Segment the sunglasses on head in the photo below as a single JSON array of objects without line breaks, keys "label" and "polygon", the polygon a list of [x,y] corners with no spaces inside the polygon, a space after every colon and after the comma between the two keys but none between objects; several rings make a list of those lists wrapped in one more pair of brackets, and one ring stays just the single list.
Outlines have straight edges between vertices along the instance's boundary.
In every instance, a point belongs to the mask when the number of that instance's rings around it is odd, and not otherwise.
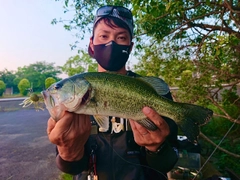
[{"label": "sunglasses on head", "polygon": [[118,12],[119,16],[130,19],[132,19],[132,14],[130,10],[121,6],[102,6],[104,7],[100,7],[97,11],[97,15],[96,13],[97,16],[102,16],[111,15],[114,9],[116,9]]}]

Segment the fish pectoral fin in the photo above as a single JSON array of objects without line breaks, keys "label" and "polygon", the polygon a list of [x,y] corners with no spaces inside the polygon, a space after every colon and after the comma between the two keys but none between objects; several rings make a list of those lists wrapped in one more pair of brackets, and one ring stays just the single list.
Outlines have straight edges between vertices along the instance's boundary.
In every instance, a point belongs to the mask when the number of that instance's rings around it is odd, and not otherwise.
[{"label": "fish pectoral fin", "polygon": [[104,132],[108,131],[109,127],[109,117],[107,116],[95,115],[93,116],[95,120],[99,126],[99,130],[100,132]]},{"label": "fish pectoral fin", "polygon": [[149,130],[154,131],[158,129],[158,127],[150,120],[146,118],[144,119],[136,121],[141,125]]},{"label": "fish pectoral fin", "polygon": [[181,129],[188,139],[188,140],[194,144],[197,144],[197,142],[200,130],[199,132],[199,126],[191,119],[186,119],[183,121],[179,124],[178,124],[180,129]]},{"label": "fish pectoral fin", "polygon": [[160,95],[167,95],[165,94],[169,93],[170,90],[168,84],[163,80],[159,78],[151,76],[147,76],[143,77],[136,77],[147,83],[154,88],[156,92]]}]

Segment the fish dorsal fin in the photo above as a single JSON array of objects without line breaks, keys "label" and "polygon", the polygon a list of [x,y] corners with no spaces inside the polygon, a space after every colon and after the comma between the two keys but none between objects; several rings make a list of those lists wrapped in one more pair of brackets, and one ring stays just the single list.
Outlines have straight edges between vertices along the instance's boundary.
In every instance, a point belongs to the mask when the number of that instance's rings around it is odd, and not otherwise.
[{"label": "fish dorsal fin", "polygon": [[95,116],[93,116],[95,120],[99,126],[99,131],[102,132],[107,132],[109,128],[109,116],[93,115]]},{"label": "fish dorsal fin", "polygon": [[167,95],[165,94],[169,93],[170,90],[168,84],[163,80],[159,78],[151,76],[147,76],[143,77],[136,77],[142,80],[147,83],[154,88],[156,92],[160,95]]}]

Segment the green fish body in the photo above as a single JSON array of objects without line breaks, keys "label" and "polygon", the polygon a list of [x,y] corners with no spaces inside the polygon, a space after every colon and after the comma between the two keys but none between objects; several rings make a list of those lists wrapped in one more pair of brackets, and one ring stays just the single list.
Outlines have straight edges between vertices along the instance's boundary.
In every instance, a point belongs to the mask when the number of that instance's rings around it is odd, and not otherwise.
[{"label": "green fish body", "polygon": [[163,80],[153,77],[131,77],[129,76],[106,72],[93,72],[80,74],[67,78],[52,85],[46,90],[42,92],[46,106],[53,119],[58,120],[62,117],[64,111],[74,112],[78,114],[83,114],[94,115],[99,126],[105,128],[104,126],[109,123],[107,116],[120,117],[120,118],[133,119],[148,129],[153,131],[157,129],[156,125],[151,122],[142,112],[143,107],[147,106],[157,111],[161,115],[169,118],[175,121],[190,141],[195,143],[199,134],[199,126],[203,125],[209,121],[213,114],[211,110],[200,106],[184,103],[175,102],[162,96],[169,92],[169,87]]}]

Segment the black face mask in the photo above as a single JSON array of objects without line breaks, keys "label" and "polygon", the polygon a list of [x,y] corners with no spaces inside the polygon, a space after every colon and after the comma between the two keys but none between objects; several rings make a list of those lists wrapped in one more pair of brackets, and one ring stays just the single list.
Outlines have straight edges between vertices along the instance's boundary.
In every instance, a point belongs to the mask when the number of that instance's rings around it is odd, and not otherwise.
[{"label": "black face mask", "polygon": [[124,67],[129,57],[131,46],[132,45],[120,45],[116,43],[113,41],[110,42],[106,44],[94,45],[93,44],[94,52],[94,57],[100,65],[100,66],[109,71],[115,71],[119,70],[123,67]]}]

